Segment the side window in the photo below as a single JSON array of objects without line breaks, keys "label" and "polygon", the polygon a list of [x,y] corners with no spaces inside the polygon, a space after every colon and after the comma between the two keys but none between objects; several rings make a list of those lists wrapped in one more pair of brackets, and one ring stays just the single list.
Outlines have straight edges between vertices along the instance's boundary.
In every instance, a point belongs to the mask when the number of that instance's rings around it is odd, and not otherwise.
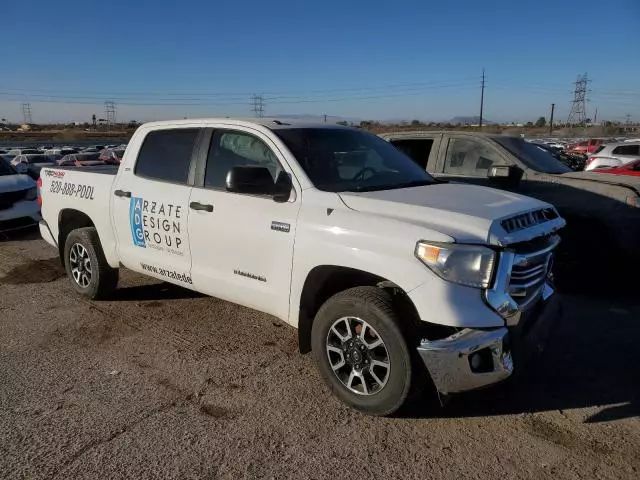
[{"label": "side window", "polygon": [[148,134],[144,140],[137,158],[135,169],[135,174],[139,176],[174,183],[187,184],[192,152],[200,129],[171,129],[153,131]]},{"label": "side window", "polygon": [[486,177],[489,169],[493,163],[500,163],[500,157],[496,151],[474,140],[453,138],[449,142],[445,162],[444,173],[478,177]]},{"label": "side window", "polygon": [[274,153],[264,142],[253,135],[237,131],[218,131],[214,132],[208,154],[205,175],[205,187],[225,189],[227,173],[234,167],[246,165],[257,166],[263,166],[269,169],[274,181],[280,169],[280,165]]},{"label": "side window", "polygon": [[434,140],[427,138],[422,139],[402,140],[391,141],[392,144],[408,156],[424,169],[426,170],[431,150],[433,146]]},{"label": "side window", "polygon": [[640,145],[623,145],[615,148],[612,152],[612,154],[619,155],[630,155],[635,156],[640,155]]}]

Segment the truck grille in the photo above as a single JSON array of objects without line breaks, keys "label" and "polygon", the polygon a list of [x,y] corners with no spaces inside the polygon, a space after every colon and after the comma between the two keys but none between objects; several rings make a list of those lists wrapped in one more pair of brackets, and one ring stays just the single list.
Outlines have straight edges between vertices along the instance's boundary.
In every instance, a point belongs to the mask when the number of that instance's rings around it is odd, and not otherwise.
[{"label": "truck grille", "polygon": [[552,208],[546,208],[514,216],[501,221],[501,225],[507,233],[512,233],[516,231],[523,230],[542,223],[558,218],[557,212]]},{"label": "truck grille", "polygon": [[17,191],[0,193],[0,209],[7,209],[12,207],[16,203],[24,199],[28,190],[21,190]]},{"label": "truck grille", "polygon": [[525,246],[519,249],[521,253],[516,253],[511,270],[509,285],[509,294],[519,305],[524,306],[537,296],[545,282],[552,267],[553,251],[557,242],[557,237],[552,237],[544,242],[546,248],[540,248],[540,241],[532,242]]}]

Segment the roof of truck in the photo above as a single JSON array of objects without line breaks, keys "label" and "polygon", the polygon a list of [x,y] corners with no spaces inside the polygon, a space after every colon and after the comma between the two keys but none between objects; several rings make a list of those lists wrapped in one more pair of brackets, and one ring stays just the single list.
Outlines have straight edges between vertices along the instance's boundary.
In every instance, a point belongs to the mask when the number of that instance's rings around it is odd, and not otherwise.
[{"label": "roof of truck", "polygon": [[146,123],[142,126],[151,127],[162,127],[197,124],[218,123],[224,123],[230,125],[247,126],[256,125],[260,125],[273,130],[281,129],[298,128],[350,128],[341,125],[329,123],[314,122],[306,120],[271,117],[269,118],[245,118],[214,117],[210,118],[194,118],[174,120],[151,122]]}]

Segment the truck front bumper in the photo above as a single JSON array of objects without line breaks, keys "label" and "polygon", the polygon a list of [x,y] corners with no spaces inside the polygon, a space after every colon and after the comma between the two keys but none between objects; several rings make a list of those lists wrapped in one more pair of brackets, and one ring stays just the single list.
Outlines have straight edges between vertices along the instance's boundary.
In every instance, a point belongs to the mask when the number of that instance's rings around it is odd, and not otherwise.
[{"label": "truck front bumper", "polygon": [[500,382],[508,378],[523,366],[526,359],[543,350],[552,327],[561,315],[561,304],[559,298],[550,285],[546,284],[539,301],[534,307],[521,314],[517,325],[490,329],[478,329],[466,328],[444,339],[430,341],[422,339],[418,351],[438,391],[443,394],[456,393],[480,388]]}]

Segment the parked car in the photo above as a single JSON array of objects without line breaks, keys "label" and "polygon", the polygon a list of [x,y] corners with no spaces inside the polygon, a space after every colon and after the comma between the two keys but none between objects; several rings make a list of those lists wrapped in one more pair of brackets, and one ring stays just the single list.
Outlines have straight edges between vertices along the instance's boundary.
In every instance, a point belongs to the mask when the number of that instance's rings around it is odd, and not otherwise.
[{"label": "parked car", "polygon": [[16,156],[21,155],[29,155],[40,154],[44,153],[41,150],[32,148],[15,148],[10,150],[6,153]]},{"label": "parked car", "polygon": [[40,219],[36,184],[33,179],[26,175],[18,173],[6,160],[0,158],[0,232],[5,232],[24,228],[35,225]]},{"label": "parked car", "polygon": [[48,157],[42,154],[21,154],[14,157],[11,163],[19,173],[27,174],[36,181],[39,177],[40,171],[44,166],[50,166],[54,164]]},{"label": "parked car", "polygon": [[593,172],[604,173],[613,175],[617,175],[640,176],[640,157],[639,159],[624,164],[616,167],[602,168],[593,170]]},{"label": "parked car", "polygon": [[566,165],[574,171],[582,171],[584,168],[586,160],[586,157],[582,155],[572,154],[567,153],[563,149],[546,144],[542,143],[543,144],[535,144],[535,146],[544,150],[551,154],[552,156]]},{"label": "parked car", "polygon": [[74,166],[79,167],[100,165],[104,163],[99,158],[100,154],[96,152],[82,152],[66,155],[56,162],[58,166]]},{"label": "parked car", "polygon": [[274,315],[298,329],[300,350],[312,351],[323,380],[343,402],[368,414],[387,415],[397,410],[420,381],[432,382],[442,395],[488,386],[503,380],[522,367],[526,350],[536,348],[559,315],[559,304],[549,280],[550,263],[558,238],[555,232],[565,224],[552,205],[528,197],[470,185],[440,183],[403,154],[371,133],[348,127],[220,118],[143,124],[135,133],[120,168],[98,174],[89,169],[46,168],[41,177],[42,211],[41,234],[48,243],[57,247],[75,292],[93,299],[107,296],[117,285],[119,266]]},{"label": "parked car", "polygon": [[[406,153],[436,178],[446,181],[463,182],[499,188],[527,195],[553,204],[567,221],[560,250],[564,260],[559,280],[566,286],[570,279],[582,281],[581,287],[600,285],[603,278],[615,279],[616,272],[640,263],[638,244],[640,228],[640,179],[589,172],[574,172],[540,147],[513,136],[472,132],[435,131],[431,132],[400,132],[380,135]],[[595,264],[583,261],[594,253],[598,252]],[[625,258],[625,265],[620,265],[620,258]]]},{"label": "parked car", "polygon": [[119,165],[121,161],[124,154],[125,149],[110,148],[112,149],[103,149],[100,153],[99,159],[106,164]]},{"label": "parked car", "polygon": [[570,144],[566,149],[568,153],[579,154],[586,154],[593,153],[598,147],[604,143],[602,139],[596,138],[580,142],[576,144]]},{"label": "parked car", "polygon": [[612,167],[619,166],[632,161],[640,157],[640,142],[626,142],[624,143],[615,143],[602,145],[593,153],[587,157],[585,169],[587,171],[605,167]]}]

